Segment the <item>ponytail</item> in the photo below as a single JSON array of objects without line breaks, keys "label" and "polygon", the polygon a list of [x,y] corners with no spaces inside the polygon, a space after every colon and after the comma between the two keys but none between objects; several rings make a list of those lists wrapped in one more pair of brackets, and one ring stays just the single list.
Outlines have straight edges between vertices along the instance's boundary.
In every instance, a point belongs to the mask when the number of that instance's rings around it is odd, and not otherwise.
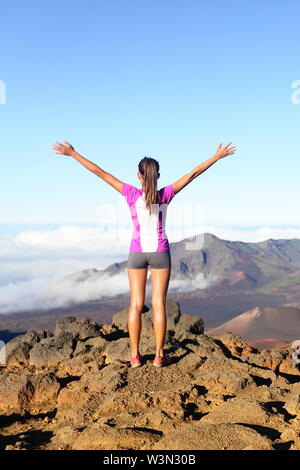
[{"label": "ponytail", "polygon": [[145,200],[146,205],[151,215],[153,209],[152,204],[158,203],[157,184],[157,180],[159,176],[159,163],[154,159],[146,157],[140,161],[139,166],[139,170],[144,178],[144,182]]}]

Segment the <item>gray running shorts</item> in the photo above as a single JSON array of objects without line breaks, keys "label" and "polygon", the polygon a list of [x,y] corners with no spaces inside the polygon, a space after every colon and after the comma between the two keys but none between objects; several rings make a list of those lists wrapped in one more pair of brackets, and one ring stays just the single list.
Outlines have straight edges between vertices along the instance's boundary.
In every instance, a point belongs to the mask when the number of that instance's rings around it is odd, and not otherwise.
[{"label": "gray running shorts", "polygon": [[149,266],[154,269],[171,268],[171,261],[170,250],[165,252],[129,252],[128,259],[128,263],[127,268],[132,269],[136,269],[145,268]]}]

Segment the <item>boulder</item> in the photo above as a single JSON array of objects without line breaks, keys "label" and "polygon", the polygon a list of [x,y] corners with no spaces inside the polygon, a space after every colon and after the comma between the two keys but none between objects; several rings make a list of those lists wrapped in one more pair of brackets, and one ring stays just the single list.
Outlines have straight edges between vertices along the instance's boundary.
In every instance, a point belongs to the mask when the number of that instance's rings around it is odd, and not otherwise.
[{"label": "boulder", "polygon": [[171,329],[174,331],[176,339],[179,341],[185,340],[187,338],[200,335],[204,333],[204,322],[202,318],[193,315],[185,314],[181,314],[179,320],[175,323]]},{"label": "boulder", "polygon": [[[250,448],[257,450],[271,450],[273,449],[271,440],[253,429],[239,424],[232,424],[228,423],[216,424],[205,423],[201,424],[201,419],[199,424],[191,426],[185,426],[180,430],[162,438],[150,448],[154,450],[245,450]],[[149,447],[144,447],[141,449],[149,449]]]},{"label": "boulder", "polygon": [[73,334],[68,332],[64,332],[56,336],[45,338],[35,345],[33,347],[30,351],[29,358],[29,364],[34,366],[38,368],[51,367],[55,366],[61,362],[68,359],[72,357],[73,349],[75,344],[75,340]]},{"label": "boulder", "polygon": [[146,445],[151,447],[156,442],[160,439],[160,433],[156,433],[151,430],[144,429],[116,428],[107,425],[102,427],[97,426],[84,429],[73,443],[72,448],[74,450],[117,450],[140,449]]},{"label": "boulder", "polygon": [[57,337],[63,333],[71,333],[75,339],[79,339],[83,340],[92,337],[101,336],[101,326],[96,322],[88,318],[83,318],[79,317],[69,316],[70,317],[65,317],[58,319],[56,323],[55,334]]},{"label": "boulder", "polygon": [[52,337],[53,333],[49,330],[35,329],[37,330],[31,329],[26,334],[18,336],[9,341],[6,345],[6,364],[11,366],[28,365],[30,352],[34,345],[38,343],[45,338]]},{"label": "boulder", "polygon": [[[180,311],[180,307],[178,303],[167,299],[166,304],[167,330],[174,330],[175,326],[178,322],[181,314]],[[141,334],[149,337],[154,334],[153,321],[154,311],[145,306],[142,315],[142,325]],[[123,331],[128,332],[128,318],[129,306],[127,308],[113,315],[112,320],[112,324],[116,326]]]},{"label": "boulder", "polygon": [[30,374],[15,372],[0,371],[0,414],[6,414],[17,413],[22,415],[29,411],[33,412],[37,410],[43,410],[52,409],[55,404],[60,388],[60,384],[53,373]]}]

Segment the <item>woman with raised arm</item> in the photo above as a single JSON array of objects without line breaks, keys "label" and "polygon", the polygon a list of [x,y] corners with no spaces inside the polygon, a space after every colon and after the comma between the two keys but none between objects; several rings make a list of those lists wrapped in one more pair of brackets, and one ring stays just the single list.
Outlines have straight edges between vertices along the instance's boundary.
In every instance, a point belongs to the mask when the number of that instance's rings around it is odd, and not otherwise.
[{"label": "woman with raised arm", "polygon": [[128,328],[131,345],[131,367],[141,366],[143,362],[142,356],[139,352],[139,346],[141,327],[141,315],[144,305],[147,274],[149,265],[151,269],[152,297],[152,307],[154,314],[153,322],[156,342],[156,354],[153,362],[153,366],[160,367],[168,364],[172,361],[169,356],[164,353],[164,347],[167,323],[166,318],[166,300],[170,277],[171,265],[170,249],[168,239],[165,233],[166,208],[175,195],[218,160],[234,153],[236,147],[230,146],[231,142],[224,146],[220,143],[214,155],[183,176],[174,183],[157,190],[157,181],[160,176],[158,161],[152,158],[143,158],[138,164],[137,176],[140,181],[142,189],[123,182],[104,170],[75,151],[71,144],[65,141],[63,145],[57,141],[52,147],[59,154],[71,156],[89,170],[120,192],[125,198],[130,210],[134,228],[129,250],[127,267],[130,287],[130,303],[128,315]]}]

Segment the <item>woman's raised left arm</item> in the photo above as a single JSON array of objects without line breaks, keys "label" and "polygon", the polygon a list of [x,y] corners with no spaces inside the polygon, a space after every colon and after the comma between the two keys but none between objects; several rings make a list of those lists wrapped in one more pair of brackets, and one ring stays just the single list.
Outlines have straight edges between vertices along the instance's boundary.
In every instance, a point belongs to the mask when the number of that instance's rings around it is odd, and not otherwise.
[{"label": "woman's raised left arm", "polygon": [[71,156],[75,159],[90,171],[92,172],[109,184],[122,194],[122,187],[124,183],[116,178],[111,174],[107,172],[92,162],[81,155],[77,152],[75,150],[72,145],[65,141],[64,140],[64,144],[57,142],[53,143],[53,149],[57,151],[54,153]]}]

